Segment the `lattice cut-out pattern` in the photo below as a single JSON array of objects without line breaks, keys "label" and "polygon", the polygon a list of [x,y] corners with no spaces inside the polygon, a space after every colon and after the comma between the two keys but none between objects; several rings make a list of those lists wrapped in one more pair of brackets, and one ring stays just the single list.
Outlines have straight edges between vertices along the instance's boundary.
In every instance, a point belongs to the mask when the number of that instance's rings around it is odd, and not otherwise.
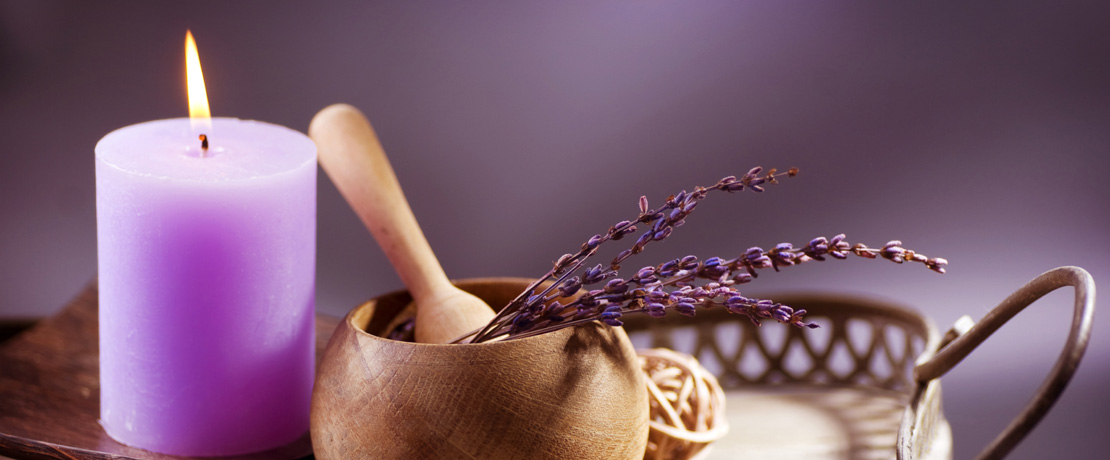
[{"label": "lattice cut-out pattern", "polygon": [[[924,350],[929,326],[923,318],[913,312],[865,301],[818,297],[800,298],[782,300],[795,308],[805,308],[809,313],[807,317],[821,326],[820,330],[799,329],[769,322],[757,327],[746,318],[719,310],[703,311],[693,318],[677,316],[660,319],[627,317],[626,328],[636,346],[669,348],[695,356],[716,376],[725,389],[748,384],[791,384],[862,385],[903,392],[909,392],[914,385],[911,374],[915,360]],[[693,341],[688,336],[690,328],[695,331]]]}]

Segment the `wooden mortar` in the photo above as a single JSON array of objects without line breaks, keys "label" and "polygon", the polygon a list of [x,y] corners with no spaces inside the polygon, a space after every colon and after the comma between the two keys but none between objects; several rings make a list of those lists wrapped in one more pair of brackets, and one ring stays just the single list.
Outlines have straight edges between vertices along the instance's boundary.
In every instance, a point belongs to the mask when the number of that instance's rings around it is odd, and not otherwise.
[{"label": "wooden mortar", "polygon": [[[350,311],[328,343],[318,370],[312,399],[311,434],[316,457],[320,459],[546,459],[643,459],[648,433],[648,407],[646,390],[636,354],[623,329],[593,323],[524,339],[461,345],[411,343],[382,339],[387,324],[412,300],[406,291],[398,291],[373,299]],[[456,285],[493,305],[504,305],[528,286],[530,280],[514,278],[464,280]]]}]

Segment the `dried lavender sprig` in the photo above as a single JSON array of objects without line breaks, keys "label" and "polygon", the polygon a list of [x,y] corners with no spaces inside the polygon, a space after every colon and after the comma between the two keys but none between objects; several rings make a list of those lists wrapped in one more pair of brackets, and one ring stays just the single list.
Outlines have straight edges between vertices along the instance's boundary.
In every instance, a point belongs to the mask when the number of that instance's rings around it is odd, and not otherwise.
[{"label": "dried lavender sprig", "polygon": [[763,319],[772,319],[779,322],[799,327],[818,328],[817,323],[804,323],[804,316],[807,312],[803,309],[795,310],[791,307],[768,300],[743,297],[737,290],[727,288],[721,296],[723,300],[711,299],[697,299],[689,298],[683,302],[669,305],[662,303],[654,303],[642,308],[634,308],[614,306],[607,307],[600,315],[577,318],[562,322],[556,322],[527,330],[511,335],[510,339],[524,338],[551,332],[567,327],[571,327],[595,321],[601,321],[611,326],[618,327],[624,325],[620,319],[624,314],[635,313],[644,313],[654,317],[663,317],[667,309],[673,309],[686,316],[693,316],[697,308],[725,307],[729,312],[747,316],[757,327]]},{"label": "dried lavender sprig", "polygon": [[[720,304],[716,297],[728,298],[729,312],[745,314],[758,324],[759,318],[771,318],[800,327],[815,327],[813,323],[803,324],[804,311],[794,312],[790,307],[765,300],[748,299],[729,286],[748,283],[757,276],[757,270],[771,268],[777,271],[783,266],[790,266],[810,261],[824,261],[826,255],[845,260],[848,253],[871,259],[881,257],[900,264],[906,261],[918,262],[939,273],[944,273],[947,262],[944,258],[929,258],[914,251],[903,248],[900,241],[890,241],[881,249],[871,249],[862,244],[850,245],[842,233],[829,240],[823,237],[814,238],[803,248],[794,248],[790,243],[780,243],[769,253],[758,247],[750,248],[742,255],[733,259],[713,257],[699,263],[696,257],[689,256],[642,268],[628,281],[618,278],[609,280],[603,288],[588,291],[569,304],[563,305],[557,301],[520,310],[507,325],[493,331],[491,337],[507,335],[511,338],[520,338],[596,320],[620,326],[620,315],[630,312],[643,312],[653,316],[662,316],[669,307],[692,317],[699,306],[707,308]],[[690,284],[696,279],[713,280],[704,286]]]},{"label": "dried lavender sprig", "polygon": [[[610,270],[587,270],[584,279],[580,279],[584,285],[593,284],[614,276],[621,263],[632,255],[640,253],[649,243],[667,238],[675,228],[681,226],[700,200],[704,199],[709,191],[718,190],[732,193],[747,190],[762,192],[765,184],[778,184],[778,178],[784,176],[795,177],[799,172],[797,168],[792,168],[781,174],[774,167],[761,176],[763,169],[758,166],[751,169],[742,177],[728,176],[709,187],[698,186],[690,193],[683,191],[668,198],[663,206],[650,210],[646,196],[641,196],[639,202],[640,213],[636,219],[621,221],[611,227],[605,235],[595,235],[585,242],[576,254],[565,254],[556,261],[552,269],[534,282],[497,314],[489,325],[454,341],[459,342],[472,336],[475,343],[489,338],[489,334],[500,326],[505,318],[524,307],[534,308],[552,297],[552,291],[555,287],[564,285],[571,275],[581,269],[586,259],[594,255],[600,245],[610,240],[618,240],[636,231],[635,223],[652,224],[649,230],[644,232],[631,248],[621,252],[610,264]],[[542,283],[552,280],[556,281],[538,294],[534,292]]]},{"label": "dried lavender sprig", "polygon": [[[721,190],[730,192],[738,192],[747,188],[756,192],[762,192],[764,183],[778,184],[777,177],[785,175],[792,177],[799,173],[795,167],[780,175],[774,168],[761,177],[762,167],[754,167],[738,180],[735,176],[727,176],[711,187],[696,187],[692,194],[685,191],[669,197],[663,207],[650,211],[646,196],[641,196],[639,201],[640,213],[635,222],[652,224],[649,230],[645,231],[631,248],[623,251],[611,262],[608,270],[604,269],[600,264],[586,270],[582,278],[574,277],[570,283],[566,282],[569,275],[576,272],[587,257],[592,256],[593,252],[580,259],[555,282],[539,295],[529,298],[530,307],[535,308],[536,303],[550,300],[557,295],[551,291],[555,286],[559,286],[561,296],[570,296],[581,287],[599,283],[616,275],[620,263],[632,255],[642,252],[646,245],[654,241],[661,241],[670,235],[675,228],[684,224],[686,218],[694,209],[699,201],[705,198],[709,190]],[[609,239],[616,240],[636,230],[631,221],[622,221],[611,228],[605,237],[595,236],[583,246],[585,250]]]},{"label": "dried lavender sprig", "polygon": [[696,287],[688,285],[667,291],[664,286],[675,288],[669,280],[660,280],[624,293],[588,293],[595,298],[579,300],[565,306],[556,301],[546,307],[549,312],[533,323],[524,316],[518,316],[507,338],[513,339],[528,337],[592,321],[600,321],[612,326],[622,326],[620,319],[626,313],[645,313],[655,317],[663,316],[669,308],[687,316],[693,316],[698,308],[724,307],[733,313],[745,315],[757,325],[763,319],[771,319],[800,327],[817,327],[816,323],[804,323],[805,310],[795,310],[788,306],[768,300],[746,298],[735,288],[712,282]]}]

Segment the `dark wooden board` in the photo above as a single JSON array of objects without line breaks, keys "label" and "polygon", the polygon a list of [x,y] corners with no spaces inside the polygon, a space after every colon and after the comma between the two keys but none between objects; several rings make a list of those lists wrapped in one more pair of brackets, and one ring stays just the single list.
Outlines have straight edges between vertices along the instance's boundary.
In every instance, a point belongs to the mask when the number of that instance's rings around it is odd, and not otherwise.
[{"label": "dark wooden board", "polygon": [[[136,459],[171,460],[185,458],[153,453],[121,444],[110,438],[98,423],[99,409],[98,330],[98,291],[93,282],[60,312],[0,344],[0,455],[21,459]],[[302,438],[291,444],[264,453],[222,458],[241,460],[286,460],[310,457],[313,451],[307,432]],[[340,319],[329,316],[317,315],[317,360]]]}]

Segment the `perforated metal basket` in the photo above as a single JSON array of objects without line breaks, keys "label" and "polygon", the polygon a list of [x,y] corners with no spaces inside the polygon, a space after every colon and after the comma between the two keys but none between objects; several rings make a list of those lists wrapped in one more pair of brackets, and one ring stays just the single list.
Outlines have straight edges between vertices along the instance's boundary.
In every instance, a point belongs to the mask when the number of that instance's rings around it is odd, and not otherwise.
[{"label": "perforated metal basket", "polygon": [[965,316],[942,337],[927,318],[907,308],[857,298],[825,296],[776,297],[780,301],[808,311],[807,317],[822,324],[819,330],[805,330],[773,324],[756,327],[745,318],[719,310],[701,311],[694,317],[675,316],[662,320],[629,315],[624,326],[637,348],[665,347],[693,355],[716,376],[728,394],[727,409],[730,433],[706,452],[704,458],[815,459],[951,459],[951,431],[941,409],[941,377],[1010,318],[1042,296],[1062,286],[1075,286],[1075,316],[1065,348],[1052,371],[1027,407],[977,458],[990,459],[1003,458],[1037,423],[1060,395],[1079,363],[1088,343],[1094,308],[1094,285],[1089,273],[1078,267],[1063,267],[1046,272],[1009,297],[977,323]]}]

